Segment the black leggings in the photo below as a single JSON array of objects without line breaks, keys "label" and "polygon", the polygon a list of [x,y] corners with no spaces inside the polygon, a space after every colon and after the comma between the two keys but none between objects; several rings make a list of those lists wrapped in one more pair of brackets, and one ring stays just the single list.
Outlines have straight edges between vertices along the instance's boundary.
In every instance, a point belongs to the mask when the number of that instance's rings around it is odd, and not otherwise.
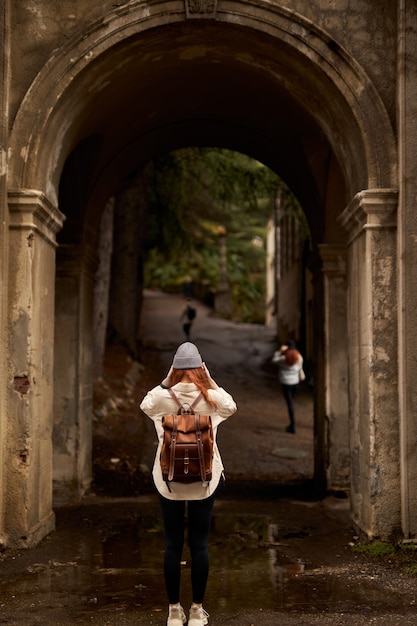
[{"label": "black leggings", "polygon": [[297,390],[297,385],[290,385],[282,384],[282,389],[285,400],[287,405],[290,422],[291,426],[295,426],[294,405],[293,401]]},{"label": "black leggings", "polygon": [[[208,541],[210,526],[214,503],[214,494],[205,500],[194,500],[188,501],[188,542],[191,554],[191,577],[193,601],[199,604],[203,602],[209,571]],[[180,601],[181,560],[184,542],[184,537],[186,522],[186,501],[168,500],[160,495],[160,500],[165,532],[165,544],[164,567],[165,582],[169,603],[174,605]]]}]

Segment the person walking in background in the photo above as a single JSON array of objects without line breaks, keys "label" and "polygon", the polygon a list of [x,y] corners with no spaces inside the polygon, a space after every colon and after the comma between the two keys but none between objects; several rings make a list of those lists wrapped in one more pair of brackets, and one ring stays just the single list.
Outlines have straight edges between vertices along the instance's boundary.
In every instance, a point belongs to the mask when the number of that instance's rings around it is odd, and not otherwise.
[{"label": "person walking in background", "polygon": [[[197,347],[191,342],[185,342],[178,347],[168,374],[162,383],[147,393],[140,405],[141,410],[153,420],[158,438],[158,445],[153,470],[154,483],[159,494],[165,533],[164,575],[169,604],[167,626],[181,626],[186,623],[187,619],[180,602],[180,589],[181,565],[186,519],[188,519],[188,542],[191,554],[191,572],[192,602],[189,614],[188,626],[202,626],[208,624],[209,614],[202,608],[209,572],[208,539],[216,489],[219,484],[223,471],[223,466],[216,441],[217,427],[226,419],[235,412],[237,408],[232,396],[214,381],[202,359]],[[177,413],[178,407],[170,392],[170,387],[181,403],[191,405],[202,393],[202,397],[197,403],[196,412],[211,415],[214,443],[211,481],[186,483],[178,482],[165,482],[163,478],[160,459],[164,435],[162,416]]]},{"label": "person walking in background", "polygon": [[183,330],[187,340],[190,338],[191,330],[193,322],[196,316],[196,310],[192,303],[188,302],[186,306],[181,315],[180,321],[185,320],[183,324]]},{"label": "person walking in background", "polygon": [[298,383],[305,378],[303,370],[303,359],[299,351],[297,350],[295,342],[290,340],[281,346],[280,350],[275,352],[273,357],[272,362],[278,364],[279,368],[279,380],[281,384],[283,394],[287,405],[290,423],[286,428],[286,432],[295,434],[296,430],[295,424],[294,405],[294,399],[297,389]]}]

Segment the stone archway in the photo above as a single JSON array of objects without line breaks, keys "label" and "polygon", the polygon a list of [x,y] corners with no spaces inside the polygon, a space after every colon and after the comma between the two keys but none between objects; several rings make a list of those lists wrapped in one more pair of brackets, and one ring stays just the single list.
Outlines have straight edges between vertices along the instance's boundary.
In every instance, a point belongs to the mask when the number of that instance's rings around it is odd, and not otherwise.
[{"label": "stone archway", "polygon": [[[343,167],[348,190],[348,200],[364,188],[392,188],[397,184],[395,139],[385,108],[371,82],[358,64],[323,31],[294,11],[260,2],[255,6],[237,1],[228,4],[224,9],[218,4],[215,15],[217,25],[238,26],[251,32],[271,37],[271,42],[285,44],[287,51],[284,61],[289,65],[283,81],[285,91],[291,90],[300,101],[316,93],[317,102],[306,102],[308,109],[313,112],[322,132],[326,135]],[[36,179],[52,202],[56,202],[60,174],[65,159],[74,143],[82,125],[85,108],[94,96],[104,93],[108,77],[95,62],[110,51],[115,68],[124,64],[123,42],[134,42],[137,37],[157,27],[188,23],[201,24],[200,18],[210,18],[211,14],[203,10],[190,13],[182,2],[175,3],[170,13],[166,13],[164,4],[156,2],[148,8],[139,1],[108,14],[104,28],[101,20],[51,56],[49,60],[27,93],[14,123],[11,141],[13,146],[11,186],[18,188],[31,188]],[[326,110],[322,109],[320,98],[328,90],[332,94]],[[87,99],[80,100],[81,90],[91,83],[93,79],[97,80],[89,90]],[[52,148],[56,150],[40,150],[41,141]],[[204,42],[197,54],[205,54]],[[305,82],[301,85],[297,79],[301,76]],[[262,70],[255,60],[255,69]],[[278,68],[266,68],[273,73]],[[98,67],[98,72],[92,71],[94,66]]]},{"label": "stone archway", "polygon": [[[212,141],[253,154],[281,173],[300,198],[312,225],[318,253],[316,278],[317,306],[317,363],[318,399],[316,409],[317,446],[320,456],[329,438],[337,453],[331,458],[333,477],[338,475],[337,451],[349,436],[346,410],[355,406],[356,389],[347,394],[347,374],[337,387],[327,383],[346,347],[346,334],[340,335],[349,317],[352,335],[359,337],[360,320],[351,308],[333,306],[344,293],[344,236],[337,218],[349,204],[341,220],[353,235],[349,264],[351,268],[368,254],[360,242],[378,214],[382,249],[386,242],[393,256],[393,191],[396,186],[396,148],[392,129],[382,102],[367,75],[339,44],[309,21],[293,11],[261,2],[255,5],[242,2],[201,6],[199,10],[175,1],[168,14],[164,3],[143,4],[139,1],[111,12],[53,55],[30,88],[16,118],[11,139],[10,181],[13,188],[13,215],[18,216],[28,189],[36,189],[35,198],[48,198],[45,221],[50,229],[54,213],[63,219],[58,210],[59,181],[66,158],[82,139],[96,131],[104,141],[91,173],[92,185],[77,222],[71,214],[72,234],[66,239],[58,272],[57,294],[75,294],[69,307],[58,299],[58,326],[65,329],[61,348],[74,366],[67,379],[60,378],[58,401],[67,415],[68,433],[63,444],[72,469],[62,480],[79,494],[88,478],[88,441],[90,421],[92,269],[94,265],[95,225],[106,200],[133,163],[140,163],[161,149]],[[372,503],[363,504],[361,494],[372,488],[372,470],[366,460],[372,451],[354,445],[353,478],[363,476],[363,482],[354,487],[353,511],[356,524],[369,535],[386,535],[398,522],[399,497],[394,498],[390,519],[383,520],[382,509],[394,494],[394,482]],[[167,101],[168,94],[162,90],[153,98],[157,84],[165,85],[172,70],[183,71],[182,95]],[[22,532],[29,520],[23,520],[20,536],[32,534],[29,543],[50,529],[50,498],[44,501],[45,512],[36,518],[37,531]],[[138,103],[145,99],[149,106],[135,111],[127,97],[115,98],[115,91],[123,92],[129,78],[140,77],[140,84],[131,91]],[[38,275],[33,293],[40,318],[53,315],[49,301],[40,301]],[[362,377],[374,370],[376,363],[368,361],[373,348],[374,329],[370,326]],[[133,124],[116,124],[112,134],[103,131],[111,115],[118,112],[124,104],[123,117]],[[364,273],[357,285],[357,294],[365,293],[371,281],[384,279]],[[379,199],[377,212],[369,209],[367,189],[375,189]],[[48,491],[50,480],[37,467],[38,490]],[[41,371],[44,360],[54,360],[51,344],[34,365]],[[364,421],[364,429],[368,434],[373,418],[361,415],[362,406],[353,417]],[[256,87],[256,93],[249,92],[234,79],[240,76]],[[221,95],[231,83],[223,103],[217,103],[212,92],[215,86]],[[206,82],[190,83],[202,69]],[[350,269],[348,275],[348,291],[357,282]],[[235,91],[250,102],[240,107]],[[33,414],[32,399],[27,399],[27,416]],[[326,432],[325,419],[331,413],[331,427]],[[11,227],[23,236],[17,219]],[[376,305],[372,299],[365,304],[369,312]],[[389,328],[396,328],[396,319],[390,315]],[[50,401],[46,419],[50,421],[53,411]],[[18,329],[13,325],[12,352]],[[224,79],[220,84],[218,68],[222,68]],[[251,106],[259,119],[250,119]],[[276,106],[286,124],[273,112]],[[342,393],[346,399],[334,409]],[[394,480],[395,468],[387,468]],[[323,178],[324,162],[329,173]],[[81,440],[82,458],[78,454]]]}]

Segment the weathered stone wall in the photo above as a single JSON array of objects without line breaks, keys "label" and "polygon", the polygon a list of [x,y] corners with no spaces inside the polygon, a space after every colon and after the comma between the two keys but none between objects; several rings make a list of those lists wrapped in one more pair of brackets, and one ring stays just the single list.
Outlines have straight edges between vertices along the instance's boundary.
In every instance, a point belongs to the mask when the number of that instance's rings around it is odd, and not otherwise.
[{"label": "weathered stone wall", "polygon": [[42,0],[38,3],[31,0],[19,0],[19,2],[9,2],[10,9],[10,20],[12,27],[10,32],[11,58],[11,77],[10,122],[12,123],[20,103],[38,72],[46,65],[54,51],[66,45],[69,39],[88,28],[99,19],[103,20],[106,15],[114,10],[115,3],[111,0],[93,0],[86,2],[82,0],[63,0],[58,3],[53,0]]},{"label": "weathered stone wall", "polygon": [[415,2],[401,1],[399,5],[399,28],[400,32],[398,54],[399,59],[398,82],[398,108],[400,191],[398,213],[398,247],[397,251],[398,279],[399,343],[398,347],[399,361],[399,392],[400,448],[402,507],[402,530],[407,535],[417,536],[417,503],[412,494],[417,494],[417,387],[415,383],[415,376],[417,357],[417,294],[415,269],[417,265],[417,208],[416,204],[417,192],[416,164],[417,160],[417,65],[416,61],[417,39],[417,7]]},{"label": "weathered stone wall", "polygon": [[350,481],[349,410],[349,403],[347,383],[349,379],[348,366],[348,338],[346,334],[347,323],[346,274],[346,251],[344,246],[321,244],[319,250],[322,265],[323,283],[323,307],[325,311],[325,321],[323,336],[325,359],[326,364],[324,382],[324,395],[325,417],[323,431],[323,438],[327,445],[323,445],[326,453],[325,466],[328,489],[337,490],[346,488]]},{"label": "weathered stone wall", "polygon": [[134,358],[140,358],[140,341],[139,326],[143,284],[143,269],[144,245],[147,221],[147,210],[146,185],[148,170],[144,168],[131,182],[128,188],[117,194],[115,200],[113,249],[109,307],[109,333],[123,343]]},{"label": "weathered stone wall", "polygon": [[[397,2],[387,2],[383,0],[296,0],[283,2],[275,1],[270,5],[282,8],[286,11],[297,13],[330,34],[329,48],[343,46],[365,70],[375,85],[395,127],[396,91]],[[93,27],[101,29],[106,28],[108,15],[134,9],[140,2],[122,2],[116,3],[111,0],[77,0],[62,0],[58,3],[53,0],[45,0],[35,3],[31,0],[22,0],[10,3],[11,20],[13,24],[11,32],[11,79],[10,118],[12,123],[20,103],[38,72],[44,67],[53,52],[68,43],[69,39],[79,35]],[[169,6],[177,11],[185,11],[185,2],[172,2]],[[142,3],[145,9],[153,3]],[[219,1],[219,10],[223,6]]]},{"label": "weathered stone wall", "polygon": [[10,275],[8,300],[13,305],[9,310],[8,324],[9,336],[14,338],[9,345],[8,381],[8,413],[11,417],[6,424],[2,460],[4,464],[3,499],[5,514],[4,531],[7,543],[12,545],[33,546],[54,527],[54,515],[52,511],[52,429],[54,320],[49,313],[53,311],[55,290],[54,279],[55,233],[62,225],[62,216],[49,205],[46,199],[39,194],[31,192],[9,193],[10,221],[9,265]]},{"label": "weathered stone wall", "polygon": [[92,423],[93,349],[93,330],[94,277],[97,266],[97,256],[88,246],[75,246],[62,246],[58,248],[56,281],[54,353],[53,358],[54,368],[53,471],[55,505],[59,505],[77,502],[91,484],[92,476],[91,451]]},{"label": "weathered stone wall", "polygon": [[307,18],[332,36],[333,41],[329,41],[329,46],[343,46],[366,72],[376,87],[390,116],[392,124],[396,127],[396,94],[395,90],[396,78],[397,16],[397,2],[382,0],[296,0],[292,2],[283,4]]},{"label": "weathered stone wall", "polygon": [[397,192],[382,191],[360,193],[342,215],[343,222],[349,233],[349,299],[348,324],[349,338],[348,351],[350,366],[350,445],[352,482],[351,495],[353,518],[359,529],[369,537],[386,537],[400,531],[400,518],[401,496],[399,489],[399,428],[398,399],[397,309],[396,226]]}]

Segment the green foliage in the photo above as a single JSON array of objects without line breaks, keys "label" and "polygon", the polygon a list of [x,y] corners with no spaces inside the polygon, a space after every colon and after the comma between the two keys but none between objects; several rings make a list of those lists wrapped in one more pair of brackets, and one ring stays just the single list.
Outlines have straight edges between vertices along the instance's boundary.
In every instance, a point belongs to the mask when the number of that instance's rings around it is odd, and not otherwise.
[{"label": "green foliage", "polygon": [[385,557],[394,556],[396,551],[394,545],[384,542],[376,541],[371,543],[355,546],[354,550],[359,553],[365,554],[372,557]]},{"label": "green foliage", "polygon": [[245,155],[227,150],[210,148],[188,148],[175,151],[157,158],[151,164],[150,188],[148,193],[150,208],[148,220],[146,247],[145,286],[161,288],[170,291],[179,289],[185,275],[191,276],[193,280],[215,288],[219,280],[219,266],[220,262],[219,233],[226,232],[227,254],[227,276],[232,293],[235,318],[244,321],[264,321],[264,314],[266,225],[271,214],[278,188],[287,193],[285,187],[276,174],[260,163]]},{"label": "green foliage", "polygon": [[382,559],[384,561],[388,560],[397,564],[410,576],[417,576],[417,545],[414,543],[407,543],[401,542],[397,544],[393,543],[378,541],[360,545],[354,547],[354,551],[369,557]]}]

